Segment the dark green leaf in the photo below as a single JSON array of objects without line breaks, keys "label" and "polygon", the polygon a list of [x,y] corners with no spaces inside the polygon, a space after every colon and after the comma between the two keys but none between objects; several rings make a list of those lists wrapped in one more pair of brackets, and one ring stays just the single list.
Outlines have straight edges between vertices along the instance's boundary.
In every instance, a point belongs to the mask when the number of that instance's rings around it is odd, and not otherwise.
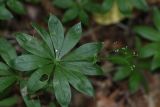
[{"label": "dark green leaf", "polygon": [[16,36],[16,38],[18,42],[20,45],[21,46],[26,50],[31,53],[38,56],[46,58],[51,58],[51,57],[48,50],[47,48],[46,50],[46,46],[45,48],[44,43],[39,41],[35,38],[27,34],[23,33],[17,33]]},{"label": "dark green leaf", "polygon": [[131,0],[131,4],[136,7],[136,8],[141,10],[146,11],[148,10],[148,5],[146,1],[147,0]]},{"label": "dark green leaf", "polygon": [[12,97],[6,98],[0,101],[0,106],[3,107],[11,107],[15,106],[15,105],[19,99],[18,100],[18,96],[14,96]]},{"label": "dark green leaf", "polygon": [[12,18],[13,18],[13,16],[10,12],[4,5],[0,5],[0,20],[8,20]]},{"label": "dark green leaf", "polygon": [[157,51],[159,44],[157,43],[151,43],[149,44],[148,44],[141,48],[140,53],[139,51],[139,56],[144,58],[153,56]]},{"label": "dark green leaf", "polygon": [[60,59],[62,57],[67,53],[77,44],[80,39],[82,34],[82,30],[81,23],[79,23],[75,25],[70,29],[69,29],[68,33],[67,33],[65,38],[63,44],[62,48],[60,52],[60,57],[59,55]]},{"label": "dark green leaf", "polygon": [[114,80],[117,81],[125,79],[128,77],[130,77],[128,76],[132,73],[130,72],[135,72],[131,70],[130,66],[128,67],[121,67],[117,69],[119,70],[115,73],[114,78]]},{"label": "dark green leaf", "polygon": [[51,63],[51,61],[47,59],[42,58],[34,55],[22,55],[18,57],[17,57],[14,62],[14,68],[21,71],[27,71],[34,70],[38,68],[43,67],[43,66]]},{"label": "dark green leaf", "polygon": [[154,70],[160,67],[160,54],[159,53],[155,55],[152,62],[151,69],[152,70]]},{"label": "dark green leaf", "polygon": [[153,10],[153,18],[154,24],[159,31],[160,31],[160,12],[158,8],[156,6]]},{"label": "dark green leaf", "polygon": [[107,12],[112,8],[114,1],[115,0],[104,0],[102,4],[102,12]]},{"label": "dark green leaf", "polygon": [[132,5],[129,0],[117,0],[120,11],[124,14],[128,16],[129,15],[131,14],[132,10]]},{"label": "dark green leaf", "polygon": [[55,55],[53,42],[51,37],[49,33],[48,35],[48,32],[43,28],[34,23],[35,24],[32,24],[33,27],[38,33],[44,41],[48,46],[52,54],[52,57],[55,58]]},{"label": "dark green leaf", "polygon": [[56,55],[56,58],[58,58],[61,48],[63,44],[64,38],[64,31],[63,26],[59,19],[55,16],[54,15],[50,15],[50,17],[48,23],[49,30],[52,42],[53,43]]},{"label": "dark green leaf", "polygon": [[51,64],[52,65],[47,65],[41,68],[40,68],[32,74],[28,81],[28,85],[27,86],[29,91],[31,92],[35,92],[42,88],[46,85],[47,85],[50,75],[53,70],[53,65]]},{"label": "dark green leaf", "polygon": [[8,0],[7,3],[8,7],[15,12],[19,14],[24,14],[26,12],[25,8],[22,3],[17,0]]},{"label": "dark green leaf", "polygon": [[115,64],[127,65],[131,64],[130,63],[129,59],[128,61],[127,58],[123,56],[119,56],[115,55],[116,56],[112,55],[111,57],[111,55],[107,57],[108,60]]},{"label": "dark green leaf", "polygon": [[54,5],[58,6],[56,7],[64,8],[65,9],[73,6],[74,4],[73,0],[54,0]]},{"label": "dark green leaf", "polygon": [[79,60],[77,61],[84,60],[90,60],[90,58],[93,58],[96,54],[97,56],[97,54],[102,48],[102,43],[88,43],[86,44],[81,46],[77,49],[72,52],[65,57],[64,56],[64,61],[72,61]]},{"label": "dark green leaf", "polygon": [[65,23],[73,20],[77,17],[78,13],[78,9],[76,8],[70,8],[72,9],[68,9],[64,14],[62,21]]},{"label": "dark green leaf", "polygon": [[143,26],[138,26],[134,28],[134,31],[142,37],[149,40],[154,41],[160,41],[160,33],[151,27]]},{"label": "dark green leaf", "polygon": [[141,85],[142,79],[143,78],[142,75],[135,71],[134,70],[134,74],[133,72],[129,80],[129,88],[132,93],[136,92],[138,90],[140,85]]},{"label": "dark green leaf", "polygon": [[86,75],[102,75],[103,73],[102,69],[97,65],[89,62],[67,62],[65,63],[64,61],[63,65],[64,67],[73,71],[77,71],[82,73]]},{"label": "dark green leaf", "polygon": [[65,76],[63,69],[61,69],[58,67],[56,67],[54,77],[53,83],[55,95],[57,100],[60,104],[62,107],[68,107],[69,104],[71,99],[71,92],[69,84]]},{"label": "dark green leaf", "polygon": [[12,65],[11,61],[15,59],[17,57],[16,52],[15,50],[9,42],[2,38],[0,38],[0,54],[1,56],[4,60],[9,66],[13,66]]},{"label": "dark green leaf", "polygon": [[9,73],[9,67],[5,64],[1,62],[0,63],[0,76],[4,76],[12,74],[11,73],[10,71]]},{"label": "dark green leaf", "polygon": [[89,21],[89,17],[87,13],[83,10],[79,11],[79,18],[81,22],[85,25],[88,25]]},{"label": "dark green leaf", "polygon": [[4,92],[6,88],[10,87],[12,84],[16,82],[17,78],[14,76],[8,76],[6,77],[0,77],[0,93],[3,93]]},{"label": "dark green leaf", "polygon": [[90,82],[84,75],[79,72],[68,70],[70,69],[66,70],[64,68],[65,74],[66,75],[69,82],[74,88],[80,92],[85,94],[89,96],[93,96],[94,94],[94,90]]}]

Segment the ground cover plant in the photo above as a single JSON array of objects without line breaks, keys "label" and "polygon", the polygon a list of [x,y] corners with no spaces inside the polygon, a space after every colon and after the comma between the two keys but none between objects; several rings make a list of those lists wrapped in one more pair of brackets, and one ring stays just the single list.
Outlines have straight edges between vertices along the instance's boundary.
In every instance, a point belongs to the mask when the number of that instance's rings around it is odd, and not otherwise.
[{"label": "ground cover plant", "polygon": [[[92,0],[0,0],[0,107],[159,107],[160,86],[159,81],[160,56],[159,51],[160,31],[160,13],[159,6],[160,2],[155,0]],[[100,24],[96,19],[101,19]]]}]

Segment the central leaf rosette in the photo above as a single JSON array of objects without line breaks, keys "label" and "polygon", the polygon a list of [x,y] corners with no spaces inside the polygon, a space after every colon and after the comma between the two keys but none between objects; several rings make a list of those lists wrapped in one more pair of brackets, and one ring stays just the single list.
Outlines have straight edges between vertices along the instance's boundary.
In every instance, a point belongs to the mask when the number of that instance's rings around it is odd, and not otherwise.
[{"label": "central leaf rosette", "polygon": [[27,88],[29,92],[33,93],[51,84],[53,87],[56,98],[62,107],[65,107],[69,105],[71,98],[71,93],[70,84],[77,90],[87,95],[92,96],[93,96],[94,93],[93,88],[90,82],[86,77],[85,75],[101,75],[102,71],[100,67],[96,64],[95,58],[97,58],[97,55],[99,51],[100,51],[102,47],[102,43],[97,42],[85,44],[74,50],[72,50],[78,42],[80,40],[82,33],[81,23],[79,23],[73,26],[66,34],[66,36],[64,36],[64,30],[62,24],[59,20],[58,18],[53,15],[51,15],[48,22],[49,33],[43,28],[35,24],[33,24],[34,29],[36,30],[41,37],[43,41],[41,41],[34,37],[24,33],[18,33],[16,34],[16,38],[21,47],[25,49],[28,53],[27,53],[16,58],[14,62],[14,68],[20,71],[34,71],[28,79]]}]

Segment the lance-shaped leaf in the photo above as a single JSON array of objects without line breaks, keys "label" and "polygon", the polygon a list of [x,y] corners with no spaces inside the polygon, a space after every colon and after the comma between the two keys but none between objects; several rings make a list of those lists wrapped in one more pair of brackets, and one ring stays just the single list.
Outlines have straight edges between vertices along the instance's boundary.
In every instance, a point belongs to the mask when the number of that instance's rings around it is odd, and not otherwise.
[{"label": "lance-shaped leaf", "polygon": [[63,26],[59,19],[55,16],[54,15],[50,15],[49,21],[48,22],[48,26],[51,38],[51,39],[53,42],[51,43],[53,43],[56,55],[56,58],[58,58],[59,54],[63,44],[64,38],[64,31]]},{"label": "lance-shaped leaf", "polygon": [[129,80],[129,88],[132,93],[136,92],[140,87],[139,87],[142,82],[143,76],[139,73],[135,71],[134,71],[131,76]]},{"label": "lance-shaped leaf", "polygon": [[146,26],[138,26],[134,28],[134,31],[142,37],[149,40],[156,42],[159,42],[160,40],[160,32],[156,31],[154,28]]},{"label": "lance-shaped leaf", "polygon": [[82,32],[81,23],[77,23],[79,24],[74,25],[68,32],[66,35],[65,39],[64,40],[62,48],[60,52],[60,57],[59,55],[60,59],[62,57],[67,53],[77,44],[81,37]]},{"label": "lance-shaped leaf", "polygon": [[29,91],[32,92],[32,93],[37,91],[42,88],[46,85],[47,85],[50,75],[53,70],[53,65],[47,65],[43,67],[38,69],[38,70],[33,73],[29,79],[27,84],[29,84],[27,86]]},{"label": "lance-shaped leaf", "polygon": [[1,43],[0,50],[0,54],[4,61],[10,66],[12,66],[12,62],[11,64],[12,60],[13,60],[17,57],[15,49],[13,48],[9,42],[2,38],[0,38],[0,45]]},{"label": "lance-shaped leaf", "polygon": [[82,24],[87,25],[89,24],[89,15],[87,14],[88,13],[83,10],[81,10],[77,13],[79,14],[79,18],[82,23]]},{"label": "lance-shaped leaf", "polygon": [[94,94],[94,90],[90,82],[82,73],[74,71],[72,71],[68,69],[69,70],[65,69],[64,68],[65,74],[69,82],[74,88],[80,92],[85,94],[89,96],[93,96]]},{"label": "lance-shaped leaf", "polygon": [[18,0],[8,0],[7,3],[8,7],[13,11],[19,14],[24,14],[26,11],[24,5]]},{"label": "lance-shaped leaf", "polygon": [[5,77],[0,77],[0,93],[2,93],[5,89],[9,87],[14,83],[16,82],[17,78],[14,76],[9,76]]},{"label": "lance-shaped leaf", "polygon": [[111,55],[107,57],[108,60],[115,64],[125,65],[129,65],[130,63],[128,59],[126,57],[122,56],[114,55],[116,56],[113,55]]},{"label": "lance-shaped leaf", "polygon": [[68,9],[65,13],[63,17],[62,21],[65,23],[72,20],[76,18],[78,14],[78,9],[76,8],[70,8],[72,9]]},{"label": "lance-shaped leaf", "polygon": [[41,42],[35,38],[27,34],[23,33],[17,33],[16,36],[16,38],[18,42],[20,45],[21,46],[26,50],[31,53],[38,56],[46,58],[51,58],[49,53],[49,49],[48,51],[47,47],[45,47],[43,42]]},{"label": "lance-shaped leaf", "polygon": [[130,15],[132,11],[132,6],[129,1],[130,0],[117,0],[119,8],[122,13],[126,15]]},{"label": "lance-shaped leaf", "polygon": [[63,70],[64,69],[62,69],[58,67],[56,67],[54,77],[53,84],[55,95],[57,100],[60,104],[62,107],[68,107],[69,104],[71,99],[71,92],[69,84],[65,76],[65,74]]},{"label": "lance-shaped leaf", "polygon": [[88,62],[64,62],[62,65],[66,68],[71,70],[74,71],[80,72],[86,75],[92,75],[90,76],[97,75],[102,75],[103,73],[102,69],[98,66],[95,64]]},{"label": "lance-shaped leaf", "polygon": [[149,44],[148,44],[141,48],[139,52],[139,56],[143,58],[145,58],[153,56],[158,52],[158,48],[159,46],[160,48],[159,43],[151,43]]},{"label": "lance-shaped leaf", "polygon": [[27,71],[34,70],[38,68],[43,67],[43,66],[51,63],[50,60],[39,57],[34,55],[28,55],[30,54],[26,55],[22,55],[16,58],[14,62],[14,68],[21,71]]},{"label": "lance-shaped leaf", "polygon": [[[127,66],[125,67],[121,67],[117,69],[119,70],[115,73],[114,78],[114,80],[117,81],[125,79],[130,76],[131,72],[132,72],[130,66],[129,67]],[[134,72],[134,71],[133,70],[133,72]]]},{"label": "lance-shaped leaf", "polygon": [[77,61],[85,60],[89,60],[95,56],[100,51],[102,47],[102,43],[88,43],[86,44],[81,46],[77,49],[65,56],[63,60],[66,61],[74,61],[79,60]]},{"label": "lance-shaped leaf", "polygon": [[73,0],[54,0],[53,4],[54,3],[57,7],[65,8],[64,9],[71,7],[74,3]]},{"label": "lance-shaped leaf", "polygon": [[34,23],[32,25],[33,27],[38,33],[47,45],[49,48],[52,54],[52,57],[55,58],[55,54],[54,49],[53,41],[50,35],[51,34],[47,34],[49,33],[43,28]]}]

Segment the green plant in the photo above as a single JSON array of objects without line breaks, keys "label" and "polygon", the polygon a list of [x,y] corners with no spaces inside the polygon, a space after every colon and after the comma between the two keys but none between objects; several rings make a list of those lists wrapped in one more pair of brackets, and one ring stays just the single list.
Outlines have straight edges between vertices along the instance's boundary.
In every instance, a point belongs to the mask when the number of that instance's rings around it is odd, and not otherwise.
[{"label": "green plant", "polygon": [[75,19],[78,18],[83,24],[87,25],[89,21],[89,17],[88,13],[92,13],[99,12],[101,9],[101,5],[92,0],[53,0],[54,5],[60,8],[65,9],[66,9],[66,10],[64,14],[62,21],[65,23]]},{"label": "green plant", "polygon": [[156,8],[154,8],[153,13],[153,18],[154,26],[156,27],[144,26],[136,26],[134,29],[135,32],[140,36],[145,39],[149,41],[151,41],[151,44],[150,42],[148,43],[143,47],[141,49],[140,53],[140,57],[145,58],[153,58],[151,66],[151,70],[155,70],[160,67],[160,54],[159,50],[160,44],[160,20],[159,22],[160,18],[160,11]]},{"label": "green plant", "polygon": [[119,9],[123,14],[128,16],[129,15],[130,16],[131,15],[134,8],[144,11],[148,10],[148,6],[146,1],[144,0],[104,0],[103,5],[102,3],[102,8],[103,12],[107,12],[107,11],[111,10],[111,9],[115,2],[116,2],[119,8]]},{"label": "green plant", "polygon": [[78,49],[71,51],[80,39],[82,31],[81,26],[81,22],[75,25],[67,32],[64,38],[64,32],[63,27],[61,23],[58,18],[53,15],[51,15],[48,22],[49,33],[44,29],[33,23],[34,30],[35,29],[44,41],[41,41],[27,34],[23,33],[17,33],[16,38],[21,47],[23,47],[28,53],[19,56],[14,60],[13,64],[15,69],[24,72],[33,71],[33,73],[30,72],[31,76],[28,78],[27,82],[25,81],[21,87],[23,87],[22,90],[28,90],[29,94],[32,94],[47,87],[51,86],[52,90],[55,94],[55,97],[62,107],[66,107],[69,105],[71,98],[71,93],[70,84],[78,91],[90,96],[93,96],[94,94],[93,88],[90,82],[84,75],[102,75],[102,71],[100,67],[96,64],[97,60],[97,55],[99,51],[100,51],[102,47],[102,43],[88,43],[79,47]]},{"label": "green plant", "polygon": [[[11,46],[11,44],[4,39],[2,38],[0,38],[0,54],[1,58],[5,61],[4,62],[0,62],[0,94],[2,97],[3,99],[3,93],[4,95],[6,91],[7,91],[13,86],[22,82],[21,75],[19,72],[20,71],[15,70],[13,66],[11,65],[13,65],[13,61],[17,56],[15,49]],[[6,107],[10,107],[10,106],[15,104],[16,102],[17,97],[11,97],[9,98],[5,98],[7,99],[0,100],[0,106]],[[23,97],[26,104],[29,104],[30,102],[30,106],[27,107],[35,107],[34,105],[36,104],[34,100],[28,100],[30,99],[26,97],[28,96],[23,94],[24,93],[27,93],[27,90],[25,90],[21,91],[22,93],[21,93]],[[24,88],[20,89],[22,90]]]},{"label": "green plant", "polygon": [[12,18],[13,16],[11,12],[8,10],[10,10],[18,14],[24,14],[26,11],[22,3],[18,0],[0,0],[0,20],[8,20]]},{"label": "green plant", "polygon": [[147,87],[146,80],[144,74],[143,74],[145,70],[148,70],[149,66],[149,62],[147,60],[143,60],[139,57],[138,52],[134,51],[133,51],[127,47],[122,47],[124,48],[117,49],[116,48],[115,53],[108,56],[107,59],[113,63],[117,65],[116,72],[115,72],[113,80],[116,81],[121,81],[125,79],[130,79],[128,80],[129,88],[129,89],[131,93],[135,93],[141,86],[145,86],[144,87],[147,91]]}]

